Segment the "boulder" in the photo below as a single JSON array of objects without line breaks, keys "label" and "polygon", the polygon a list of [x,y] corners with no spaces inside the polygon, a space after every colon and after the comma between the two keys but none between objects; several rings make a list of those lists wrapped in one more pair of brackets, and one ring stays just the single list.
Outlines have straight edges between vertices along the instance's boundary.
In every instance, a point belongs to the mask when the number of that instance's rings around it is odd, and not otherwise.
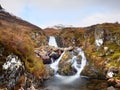
[{"label": "boulder", "polygon": [[69,75],[67,76],[73,75],[77,72],[76,71],[72,66],[71,60],[72,58],[70,51],[66,51],[62,58],[61,59],[60,63],[59,64],[59,68],[58,73],[62,75]]},{"label": "boulder", "polygon": [[3,71],[2,75],[3,73],[3,78],[1,80],[2,84],[4,84],[9,90],[13,89],[17,82],[24,73],[25,72],[25,68],[24,65],[18,57],[19,56],[17,56],[13,54],[9,54],[11,55],[7,56],[6,61],[3,65]]},{"label": "boulder", "polygon": [[81,73],[81,75],[91,77],[89,78],[98,79],[105,79],[106,78],[105,74],[106,76],[105,71],[102,67],[100,68],[92,62],[90,62],[92,61],[87,59],[88,61],[85,67]]},{"label": "boulder", "polygon": [[47,76],[45,77],[44,78],[44,79],[48,79],[54,75],[54,70],[49,66],[51,65],[45,65],[46,67]]},{"label": "boulder", "polygon": [[53,59],[54,60],[58,59],[60,57],[59,53],[52,51],[54,52],[50,53],[49,57]]},{"label": "boulder", "polygon": [[60,75],[71,76],[69,75],[74,75],[76,72],[75,68],[73,68],[71,63],[69,62],[65,63],[64,62],[61,66],[61,68],[60,66],[58,72]]},{"label": "boulder", "polygon": [[49,56],[41,56],[41,58],[44,64],[50,64],[51,62],[51,60]]}]

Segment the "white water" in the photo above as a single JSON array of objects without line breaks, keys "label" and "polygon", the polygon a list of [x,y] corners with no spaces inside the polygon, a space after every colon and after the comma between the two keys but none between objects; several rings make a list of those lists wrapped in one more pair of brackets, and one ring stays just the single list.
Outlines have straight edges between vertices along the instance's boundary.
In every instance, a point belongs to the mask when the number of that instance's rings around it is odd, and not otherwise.
[{"label": "white water", "polygon": [[54,69],[55,73],[56,74],[58,70],[58,65],[61,59],[65,52],[65,50],[58,59],[49,66],[53,69]]},{"label": "white water", "polygon": [[[80,77],[80,74],[81,72],[84,68],[86,64],[86,58],[83,51],[79,48],[77,48],[78,56],[73,55],[72,59],[69,61],[72,63],[72,67],[74,67],[77,71],[77,73],[75,75],[71,76],[63,76],[58,74],[57,72],[59,68],[58,66],[61,59],[64,54],[66,49],[64,51],[58,59],[49,66],[53,69],[54,69],[55,73],[55,76],[60,79],[61,82],[62,80],[62,83],[69,83],[74,81]],[[57,44],[55,40],[55,37],[51,36],[50,35],[49,44],[51,46],[53,46],[57,47]],[[82,57],[81,64],[78,64],[77,61],[79,55],[83,56]]]},{"label": "white water", "polygon": [[77,56],[73,56],[72,61],[74,62],[72,66],[77,70],[77,74],[76,72],[75,76],[79,76],[82,71],[84,68],[86,64],[86,58],[83,51],[79,48],[77,48],[78,54],[79,55],[83,56],[82,57],[81,64],[78,64],[77,61]]},{"label": "white water", "polygon": [[58,45],[57,44],[54,36],[50,36],[49,38],[49,42],[48,45],[51,46],[58,47]]}]

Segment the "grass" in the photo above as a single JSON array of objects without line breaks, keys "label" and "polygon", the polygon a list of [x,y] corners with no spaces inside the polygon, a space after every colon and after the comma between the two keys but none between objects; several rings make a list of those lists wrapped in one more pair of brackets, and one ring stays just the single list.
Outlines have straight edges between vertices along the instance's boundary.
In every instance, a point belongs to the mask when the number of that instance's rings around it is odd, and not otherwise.
[{"label": "grass", "polygon": [[[19,57],[25,64],[25,66],[28,72],[33,73],[36,77],[40,78],[38,77],[43,77],[45,75],[46,71],[44,66],[41,60],[37,58],[34,52],[35,47],[39,46],[38,45],[35,41],[31,39],[31,33],[35,33],[33,32],[34,30],[28,27],[18,25],[18,24],[11,25],[7,22],[4,22],[0,27],[0,46],[1,44],[3,48],[4,46],[4,50],[5,49],[3,53],[5,55],[2,57],[7,57],[8,55],[12,53],[18,56],[19,56]],[[42,34],[40,38],[40,35],[38,40],[42,40],[41,41],[42,44],[45,37]],[[1,59],[3,60],[0,60],[2,66],[2,62],[5,62],[5,59]],[[36,29],[35,32],[37,32]],[[42,31],[37,31],[40,32]]]}]

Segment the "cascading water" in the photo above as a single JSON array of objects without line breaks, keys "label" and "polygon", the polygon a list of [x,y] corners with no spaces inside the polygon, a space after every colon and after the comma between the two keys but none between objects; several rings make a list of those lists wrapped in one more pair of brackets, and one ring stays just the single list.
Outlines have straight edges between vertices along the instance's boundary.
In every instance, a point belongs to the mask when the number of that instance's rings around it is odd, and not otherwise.
[{"label": "cascading water", "polygon": [[[83,51],[79,48],[77,48],[78,55],[81,55],[82,57],[81,64],[78,64],[77,61],[77,56],[73,55],[72,60],[71,58],[71,63],[73,63],[72,66],[73,67],[77,70],[77,73],[73,76],[71,77],[79,77],[81,72],[86,64],[86,58]],[[64,77],[64,76],[59,75],[57,72],[59,68],[58,66],[61,59],[65,52],[66,48],[65,47],[64,51],[58,59],[49,66],[53,69],[54,69],[55,73],[56,74],[58,74],[55,76]],[[49,45],[52,46],[58,47],[54,36],[50,36],[49,41]]]},{"label": "cascading water", "polygon": [[[78,72],[74,75],[70,76],[64,76],[57,74],[56,73],[56,77],[60,78],[63,82],[64,83],[70,83],[74,81],[80,77],[80,74],[84,68],[86,64],[86,58],[83,51],[79,48],[77,48],[78,55],[77,56],[73,55],[71,60],[69,61],[72,63],[72,67],[74,67],[77,71]],[[81,55],[82,57],[82,59],[80,64],[78,63],[77,62],[78,56]],[[59,63],[56,65],[58,71],[58,65]],[[61,59],[63,57],[60,57],[60,58]],[[59,59],[57,60],[61,61]],[[60,55],[62,56],[64,55]],[[54,63],[53,62],[53,64],[54,64]],[[52,68],[52,67],[51,66],[51,68]],[[54,68],[53,67],[53,69],[54,69]],[[56,70],[56,72],[57,72],[57,71]]]},{"label": "cascading water", "polygon": [[50,36],[49,38],[49,42],[48,45],[51,46],[58,47],[58,45],[57,44],[54,36]]},{"label": "cascading water", "polygon": [[49,66],[53,69],[54,69],[55,74],[57,74],[58,69],[58,65],[61,59],[65,52],[65,50],[58,59]]},{"label": "cascading water", "polygon": [[79,48],[77,48],[78,54],[79,55],[83,56],[82,57],[81,64],[78,64],[76,60],[77,60],[77,56],[73,56],[72,60],[74,61],[73,65],[77,71],[76,76],[79,76],[81,72],[84,68],[86,64],[86,58],[83,51]]},{"label": "cascading water", "polygon": [[[84,54],[84,53],[81,48],[76,48],[76,50],[78,54],[78,55],[75,55],[73,54],[71,59],[69,60],[72,64],[72,67],[76,69],[77,73],[75,75],[69,76],[63,76],[57,73],[57,72],[59,68],[58,66],[61,59],[65,53],[66,52],[66,48],[64,48],[64,51],[61,55],[56,61],[51,64],[50,65],[51,68],[54,69],[55,72],[55,76],[51,79],[47,81],[46,85],[47,89],[52,90],[79,90],[77,89],[85,85],[86,81],[86,79],[84,79],[81,77],[80,76],[81,71],[83,70],[86,64],[86,58]],[[49,41],[49,45],[52,46],[58,47],[54,36],[50,36]],[[81,62],[82,63],[79,63],[77,62],[78,56],[81,56],[82,57]],[[74,86],[73,84],[74,82]]]}]

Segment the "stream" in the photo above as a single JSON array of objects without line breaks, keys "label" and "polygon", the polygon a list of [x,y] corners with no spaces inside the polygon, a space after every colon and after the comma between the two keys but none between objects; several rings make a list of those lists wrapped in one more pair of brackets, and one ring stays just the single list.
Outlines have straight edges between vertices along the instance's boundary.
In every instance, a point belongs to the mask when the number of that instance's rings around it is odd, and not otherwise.
[{"label": "stream", "polygon": [[[54,70],[54,76],[48,80],[44,83],[47,90],[81,90],[85,88],[88,81],[88,77],[82,76],[80,74],[84,68],[86,64],[86,58],[84,54],[84,50],[83,52],[81,48],[77,48],[78,55],[81,55],[82,58],[81,63],[77,63],[78,56],[74,55],[73,53],[72,57],[73,58],[68,61],[72,63],[72,68],[73,66],[76,70],[77,71],[75,75],[69,76],[65,76],[61,75],[57,72],[59,68],[58,66],[60,61],[66,50],[66,48],[64,48],[64,51],[58,59],[51,64],[50,63],[50,67]],[[50,36],[49,41],[48,45],[49,43],[49,47],[50,46],[58,47],[54,36]]]}]

